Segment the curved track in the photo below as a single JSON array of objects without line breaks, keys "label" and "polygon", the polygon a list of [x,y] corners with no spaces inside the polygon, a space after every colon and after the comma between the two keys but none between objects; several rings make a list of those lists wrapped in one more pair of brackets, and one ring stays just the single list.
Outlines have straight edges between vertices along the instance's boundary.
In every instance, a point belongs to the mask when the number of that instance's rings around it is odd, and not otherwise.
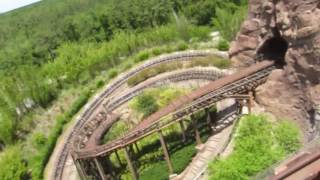
[{"label": "curved track", "polygon": [[[59,152],[58,159],[56,159],[54,163],[52,176],[48,177],[51,179],[61,179],[62,177],[64,167],[69,154],[70,149],[70,145],[72,141],[72,139],[78,136],[81,129],[83,129],[85,124],[91,121],[93,127],[95,122],[92,118],[100,115],[101,120],[107,118],[112,120],[109,121],[114,121],[116,118],[111,114],[102,114],[98,112],[106,112],[101,110],[101,106],[106,100],[110,96],[118,89],[126,83],[129,78],[146,69],[151,68],[155,66],[160,64],[165,63],[176,61],[189,61],[196,57],[217,56],[217,54],[211,51],[188,51],[186,52],[180,52],[154,58],[144,63],[132,70],[128,72],[121,75],[106,87],[104,91],[98,96],[96,96],[90,104],[85,106],[84,110],[76,120],[76,124],[72,127],[72,131],[67,137],[63,146]],[[90,132],[91,134],[94,132]]]},{"label": "curved track", "polygon": [[231,95],[243,93],[253,89],[264,82],[270,73],[275,67],[273,62],[269,61],[264,61],[232,75],[220,79],[200,88],[193,92],[176,100],[164,108],[148,117],[129,132],[123,137],[114,140],[106,144],[83,148],[75,146],[73,150],[74,152],[74,158],[79,159],[85,159],[92,158],[109,154],[117,149],[121,149],[147,136],[180,120],[184,117],[203,109],[217,102],[230,96]]}]

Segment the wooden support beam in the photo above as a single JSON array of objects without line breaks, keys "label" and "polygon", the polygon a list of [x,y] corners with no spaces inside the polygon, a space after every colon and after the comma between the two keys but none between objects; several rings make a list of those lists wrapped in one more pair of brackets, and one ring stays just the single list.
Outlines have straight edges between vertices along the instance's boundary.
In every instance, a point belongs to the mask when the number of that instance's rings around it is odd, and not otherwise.
[{"label": "wooden support beam", "polygon": [[182,137],[182,141],[185,142],[186,142],[186,134],[185,130],[186,132],[185,127],[182,119],[180,122],[179,120],[179,124],[181,129]]},{"label": "wooden support beam", "polygon": [[108,179],[116,179],[116,175],[114,169],[113,170],[113,165],[110,159],[110,155],[109,154],[106,158],[105,156],[105,163],[107,167],[108,173],[108,175],[111,177]]},{"label": "wooden support beam", "polygon": [[200,133],[197,126],[197,120],[194,116],[193,114],[190,116],[192,121],[193,127],[195,133],[195,137],[197,145],[201,145],[202,144],[201,140]]},{"label": "wooden support beam", "polygon": [[173,168],[170,158],[167,146],[165,142],[165,140],[161,130],[158,131],[158,132],[160,139],[160,143],[161,141],[162,148],[164,152],[165,159],[167,163],[169,170],[169,174],[172,174],[173,172]]},{"label": "wooden support beam", "polygon": [[253,92],[251,91],[249,91],[249,97],[248,104],[248,108],[249,114],[251,114],[253,106]]},{"label": "wooden support beam", "polygon": [[206,116],[206,120],[209,131],[210,133],[212,131],[212,127],[211,129],[212,125],[212,119],[211,114],[209,108],[206,108],[205,110]]},{"label": "wooden support beam", "polygon": [[140,153],[140,150],[138,146],[137,142],[135,142],[134,145],[137,152],[138,153]]},{"label": "wooden support beam", "polygon": [[117,150],[115,152],[116,158],[121,168],[122,164],[123,165],[121,161],[120,157]]},{"label": "wooden support beam", "polygon": [[87,178],[84,168],[82,166],[80,161],[82,160],[75,160],[72,155],[73,160],[74,164],[75,164],[76,168],[81,180],[86,180]]},{"label": "wooden support beam", "polygon": [[128,148],[129,147],[125,147],[124,149],[125,157],[126,158],[129,169],[131,171],[132,177],[133,180],[138,180],[139,178],[138,179],[138,174],[134,166],[129,153]]},{"label": "wooden support beam", "polygon": [[95,157],[94,160],[95,164],[98,169],[99,174],[102,180],[106,180],[109,178],[107,178],[105,173],[103,167],[99,161],[97,157]]}]

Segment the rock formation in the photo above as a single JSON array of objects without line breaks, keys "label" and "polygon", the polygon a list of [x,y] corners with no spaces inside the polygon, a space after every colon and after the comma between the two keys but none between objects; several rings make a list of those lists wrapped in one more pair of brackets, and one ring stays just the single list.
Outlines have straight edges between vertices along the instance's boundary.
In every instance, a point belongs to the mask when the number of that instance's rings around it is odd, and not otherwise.
[{"label": "rock formation", "polygon": [[272,73],[266,84],[258,88],[256,92],[256,99],[258,103],[262,105],[269,111],[281,118],[289,118],[295,120],[302,128],[309,139],[318,133],[319,135],[319,121],[317,117],[318,110],[320,106],[320,4],[320,0],[249,0],[249,13],[229,51],[230,56],[236,67],[242,67],[247,66],[261,59],[275,60],[282,69],[277,70]]}]

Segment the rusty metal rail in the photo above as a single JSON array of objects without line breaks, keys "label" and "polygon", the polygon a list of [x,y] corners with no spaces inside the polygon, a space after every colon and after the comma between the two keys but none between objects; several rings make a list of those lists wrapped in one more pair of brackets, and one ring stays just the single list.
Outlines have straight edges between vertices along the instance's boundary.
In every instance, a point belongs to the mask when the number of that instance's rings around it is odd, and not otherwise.
[{"label": "rusty metal rail", "polygon": [[80,159],[90,158],[107,154],[115,150],[122,148],[139,140],[149,135],[178,121],[182,118],[209,106],[214,103],[234,94],[242,93],[254,88],[265,81],[267,77],[275,67],[273,62],[269,61],[265,61],[252,66],[239,72],[213,82],[191,93],[176,100],[166,107],[148,117],[144,120],[136,127],[131,130],[128,134],[121,138],[112,141],[103,145],[86,149],[74,149],[75,158]]}]

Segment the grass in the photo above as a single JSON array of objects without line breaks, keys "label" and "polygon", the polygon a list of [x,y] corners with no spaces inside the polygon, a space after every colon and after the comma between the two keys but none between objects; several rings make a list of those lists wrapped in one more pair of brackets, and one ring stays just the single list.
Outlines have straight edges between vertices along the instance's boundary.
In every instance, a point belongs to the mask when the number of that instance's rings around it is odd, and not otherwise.
[{"label": "grass", "polygon": [[250,115],[243,118],[240,122],[240,124],[235,136],[234,152],[225,159],[218,159],[212,162],[209,167],[210,177],[211,180],[217,180],[230,179],[241,180],[250,179],[250,178],[274,163],[282,159],[289,153],[296,151],[299,147],[299,129],[292,124],[286,121],[281,121],[274,124],[268,121],[267,117],[260,115],[258,116]]}]

